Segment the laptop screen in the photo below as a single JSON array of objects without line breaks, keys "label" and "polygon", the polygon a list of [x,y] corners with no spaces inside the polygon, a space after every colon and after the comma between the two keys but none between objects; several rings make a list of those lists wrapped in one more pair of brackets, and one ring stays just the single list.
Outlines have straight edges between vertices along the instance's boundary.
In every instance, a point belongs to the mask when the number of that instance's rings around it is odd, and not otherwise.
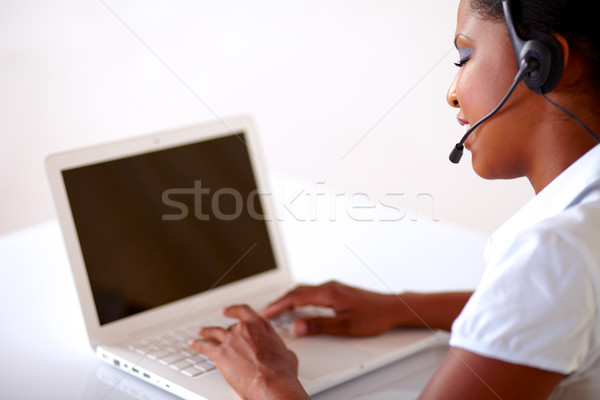
[{"label": "laptop screen", "polygon": [[64,181],[100,324],[104,324],[254,275],[277,268],[266,226],[261,203],[243,132],[223,137],[62,171]]}]

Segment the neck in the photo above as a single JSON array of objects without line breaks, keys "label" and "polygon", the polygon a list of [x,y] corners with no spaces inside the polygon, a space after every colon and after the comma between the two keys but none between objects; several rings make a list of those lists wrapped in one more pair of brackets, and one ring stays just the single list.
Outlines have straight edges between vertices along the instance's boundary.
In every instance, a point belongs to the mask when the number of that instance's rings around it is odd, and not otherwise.
[{"label": "neck", "polygon": [[[598,143],[595,139],[574,120],[560,111],[555,109],[549,118],[540,126],[535,140],[536,144],[531,154],[530,161],[526,174],[536,194],[544,188],[559,175]],[[583,112],[578,116],[594,133],[600,133],[600,122],[598,117],[589,112]],[[571,110],[586,110],[573,104]]]}]

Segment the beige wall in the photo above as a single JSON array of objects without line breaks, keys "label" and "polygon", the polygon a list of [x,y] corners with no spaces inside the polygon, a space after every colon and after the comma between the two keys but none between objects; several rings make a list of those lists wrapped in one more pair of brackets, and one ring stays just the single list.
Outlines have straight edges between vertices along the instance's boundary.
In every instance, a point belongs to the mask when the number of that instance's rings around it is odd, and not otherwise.
[{"label": "beige wall", "polygon": [[255,116],[270,169],[311,182],[323,182],[341,191],[366,193],[372,199],[386,198],[414,212],[420,200],[419,213],[433,217],[489,233],[533,195],[526,182],[488,182],[473,175],[468,154],[458,167],[449,163],[447,154],[463,132],[455,120],[456,111],[445,105],[445,93],[455,71],[456,52],[452,48],[457,1],[370,1],[328,0],[292,2],[278,0],[180,1],[106,1],[112,11],[100,1],[63,0],[59,1],[6,0],[0,3],[0,234],[55,217],[43,167],[43,159],[49,153],[231,115],[246,112]]}]

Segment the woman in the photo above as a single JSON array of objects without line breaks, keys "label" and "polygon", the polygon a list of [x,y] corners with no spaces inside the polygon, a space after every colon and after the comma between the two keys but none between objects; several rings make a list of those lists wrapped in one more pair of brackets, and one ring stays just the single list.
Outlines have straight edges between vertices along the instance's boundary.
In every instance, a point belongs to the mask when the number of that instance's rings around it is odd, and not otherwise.
[{"label": "woman", "polygon": [[[313,304],[334,307],[336,318],[309,318],[294,322],[296,335],[331,333],[357,336],[374,335],[399,326],[452,330],[449,352],[424,390],[421,399],[595,399],[600,398],[600,322],[598,303],[600,295],[600,147],[590,132],[600,132],[600,117],[595,111],[600,101],[600,32],[594,24],[593,2],[557,0],[524,0],[511,2],[514,18],[522,37],[538,32],[551,34],[563,57],[555,87],[543,97],[520,82],[502,109],[468,136],[464,146],[471,151],[474,171],[486,179],[528,178],[537,196],[491,236],[486,249],[486,271],[475,293],[406,294],[391,296],[368,292],[335,283],[296,289],[263,310],[260,316],[247,306],[232,306],[224,313],[241,321],[231,329],[201,328],[201,339],[191,345],[211,357],[242,398],[308,399],[297,379],[297,359],[278,338],[266,319],[294,306]],[[459,69],[447,95],[448,103],[459,110],[457,120],[467,128],[487,115],[504,96],[518,71],[516,57],[507,30],[500,0],[460,0],[455,41],[459,56]],[[565,109],[573,112],[580,121],[566,114]]]}]

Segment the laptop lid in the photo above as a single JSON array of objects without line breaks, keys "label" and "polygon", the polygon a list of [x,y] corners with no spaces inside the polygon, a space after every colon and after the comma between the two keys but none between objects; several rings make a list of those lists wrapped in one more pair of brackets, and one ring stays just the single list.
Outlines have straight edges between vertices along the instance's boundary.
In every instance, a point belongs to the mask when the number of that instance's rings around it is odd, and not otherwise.
[{"label": "laptop lid", "polygon": [[47,171],[90,342],[93,347],[122,339],[125,334],[142,330],[157,324],[228,304],[235,298],[242,298],[258,291],[289,284],[290,277],[254,126],[250,117],[242,116],[49,156],[46,161]]}]

